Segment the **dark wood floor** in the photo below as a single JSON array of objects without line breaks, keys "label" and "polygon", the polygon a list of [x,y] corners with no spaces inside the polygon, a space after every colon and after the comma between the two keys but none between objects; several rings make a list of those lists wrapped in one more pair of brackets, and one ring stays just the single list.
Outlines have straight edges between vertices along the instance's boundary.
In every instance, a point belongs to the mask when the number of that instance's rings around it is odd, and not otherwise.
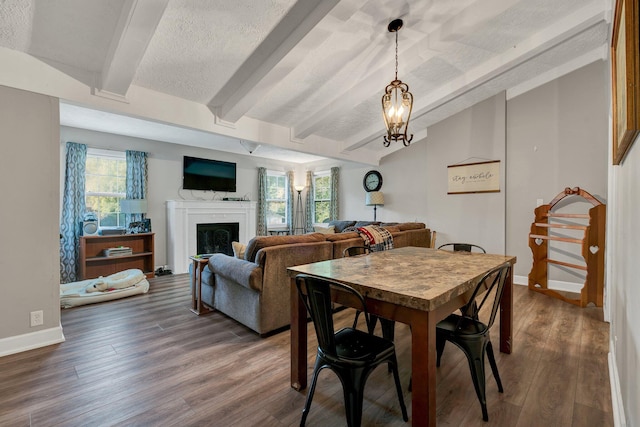
[{"label": "dark wood floor", "polygon": [[[186,274],[152,279],[149,294],[101,304],[62,310],[62,324],[66,339],[64,343],[0,358],[0,426],[298,426],[305,395],[289,387],[289,335],[288,330],[264,339],[218,312],[197,317],[189,311],[190,297]],[[500,395],[489,372],[487,379],[489,422],[483,423],[467,365],[461,352],[451,345],[445,351],[442,365],[437,371],[437,423],[441,426],[613,426],[607,363],[609,325],[602,322],[602,310],[594,308],[581,309],[516,285],[515,293],[514,350],[512,355],[498,354],[497,361],[505,391]],[[392,378],[382,367],[372,374],[366,386],[363,425],[407,426],[401,418]],[[321,374],[307,426],[346,426],[340,382],[329,370]],[[411,414],[411,394],[407,389],[410,373],[410,332],[404,325],[396,324],[396,342],[406,403]],[[315,356],[314,334],[310,331],[310,370]],[[346,325],[353,317],[352,310],[344,310],[338,315]]]}]

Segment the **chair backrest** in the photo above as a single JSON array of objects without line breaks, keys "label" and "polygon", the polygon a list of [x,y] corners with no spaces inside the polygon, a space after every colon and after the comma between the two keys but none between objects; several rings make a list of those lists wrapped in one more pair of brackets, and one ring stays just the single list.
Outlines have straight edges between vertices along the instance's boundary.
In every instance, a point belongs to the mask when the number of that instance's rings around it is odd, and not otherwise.
[{"label": "chair backrest", "polygon": [[[488,320],[485,324],[486,328],[483,332],[491,328],[493,324],[499,307],[503,292],[505,283],[511,267],[510,263],[505,263],[488,272],[484,275],[476,286],[469,303],[462,309],[463,315],[461,319],[469,319],[478,320],[480,312],[486,303],[492,301],[491,309]],[[482,293],[482,298],[479,304],[477,299]]]},{"label": "chair backrest", "polygon": [[444,248],[448,250],[447,248],[452,247],[452,249],[455,253],[457,251],[472,252],[474,248],[479,252],[486,253],[485,249],[479,246],[474,244],[464,243],[447,243],[438,247],[439,250]]},{"label": "chair backrest", "polygon": [[299,294],[303,302],[313,321],[319,346],[325,354],[336,357],[335,333],[333,320],[332,293],[337,291],[348,292],[354,300],[360,302],[361,307],[356,307],[357,303],[353,306],[363,312],[368,328],[371,321],[362,295],[351,287],[334,281],[314,277],[307,275],[301,274],[296,277],[296,283]]},{"label": "chair backrest", "polygon": [[346,248],[343,251],[343,257],[347,257],[359,255],[366,254],[370,253],[370,247],[368,246],[354,246]]}]

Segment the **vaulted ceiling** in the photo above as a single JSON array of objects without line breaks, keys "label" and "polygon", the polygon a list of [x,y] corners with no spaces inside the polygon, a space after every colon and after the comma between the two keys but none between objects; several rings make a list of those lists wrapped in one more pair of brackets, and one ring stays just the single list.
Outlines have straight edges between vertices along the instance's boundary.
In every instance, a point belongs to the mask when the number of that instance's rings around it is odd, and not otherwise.
[{"label": "vaulted ceiling", "polygon": [[399,78],[408,84],[415,100],[410,129],[416,143],[428,143],[427,127],[503,90],[516,92],[596,60],[607,59],[612,0],[230,0],[1,0],[0,9],[0,60],[11,50],[34,58],[86,87],[89,96],[58,88],[49,89],[61,99],[61,124],[247,154],[240,141],[262,145],[252,154],[302,163],[325,157],[375,164],[383,157],[403,146],[382,147],[384,131],[380,99],[385,86],[394,78],[395,35],[387,31],[388,22],[399,17],[405,22],[398,35]]}]

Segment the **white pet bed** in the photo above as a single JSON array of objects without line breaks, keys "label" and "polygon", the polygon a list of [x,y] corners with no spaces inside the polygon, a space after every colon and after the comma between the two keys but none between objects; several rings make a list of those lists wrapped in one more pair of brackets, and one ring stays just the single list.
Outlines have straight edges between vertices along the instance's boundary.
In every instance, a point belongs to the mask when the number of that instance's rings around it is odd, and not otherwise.
[{"label": "white pet bed", "polygon": [[148,292],[149,288],[149,283],[141,270],[137,269],[130,269],[105,277],[75,282],[60,285],[60,304],[62,308],[67,308],[117,299]]}]

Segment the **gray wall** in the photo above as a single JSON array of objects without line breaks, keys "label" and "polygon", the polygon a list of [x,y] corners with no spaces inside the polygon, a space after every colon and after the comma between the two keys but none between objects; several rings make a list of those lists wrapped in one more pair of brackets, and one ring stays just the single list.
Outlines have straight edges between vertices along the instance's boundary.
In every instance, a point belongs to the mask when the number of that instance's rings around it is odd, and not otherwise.
[{"label": "gray wall", "polygon": [[[605,62],[599,61],[507,101],[507,253],[517,256],[518,260],[514,271],[516,275],[528,276],[532,265],[532,255],[528,243],[528,236],[538,198],[547,204],[566,187],[581,187],[606,203],[607,185],[608,132],[607,69]],[[550,267],[550,279],[579,283],[584,282],[584,277],[571,271]],[[571,253],[579,252],[578,248],[554,244],[553,246]],[[578,211],[585,212],[591,205],[579,207],[573,206]]]},{"label": "gray wall", "polygon": [[[622,165],[612,167],[611,202],[608,206],[608,236],[609,284],[607,296],[611,306],[610,350],[613,356],[613,365],[609,372],[617,375],[622,401],[620,406],[624,406],[627,426],[640,426],[640,387],[639,383],[640,361],[640,290],[637,259],[640,248],[640,227],[638,223],[640,208],[640,142],[637,138]],[[614,400],[618,391],[614,389]]]},{"label": "gray wall", "polygon": [[[58,99],[25,91],[0,86],[0,124],[3,154],[0,158],[0,185],[4,200],[3,206],[0,210],[0,262],[2,297],[2,308],[0,312],[0,356],[7,348],[29,346],[25,341],[2,340],[15,336],[34,333],[42,340],[48,341],[56,332],[48,335],[46,331],[59,330],[60,321],[59,296],[59,225],[58,206],[60,197],[59,180],[59,116]],[[30,311],[43,310],[44,325],[30,328]]]}]

